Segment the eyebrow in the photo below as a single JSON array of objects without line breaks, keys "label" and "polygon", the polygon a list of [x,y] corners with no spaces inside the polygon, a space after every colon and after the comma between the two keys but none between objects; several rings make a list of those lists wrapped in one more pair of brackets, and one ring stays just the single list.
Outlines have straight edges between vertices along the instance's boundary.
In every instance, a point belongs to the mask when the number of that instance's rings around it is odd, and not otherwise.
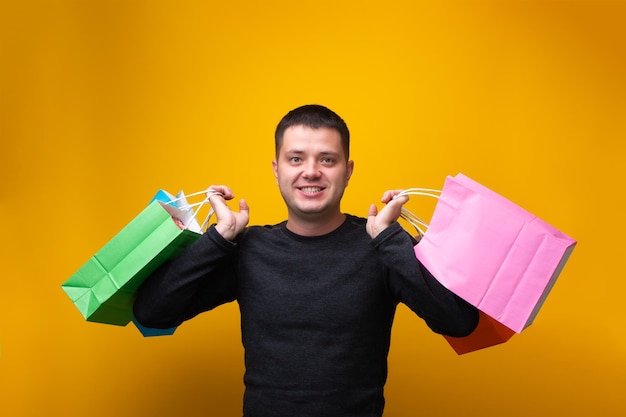
[{"label": "eyebrow", "polygon": [[[337,152],[331,151],[322,151],[318,153],[320,154],[318,155],[325,156],[333,156],[338,157],[341,155]],[[293,149],[285,151],[285,154],[291,154],[300,155],[305,153],[305,151],[296,149]]]}]

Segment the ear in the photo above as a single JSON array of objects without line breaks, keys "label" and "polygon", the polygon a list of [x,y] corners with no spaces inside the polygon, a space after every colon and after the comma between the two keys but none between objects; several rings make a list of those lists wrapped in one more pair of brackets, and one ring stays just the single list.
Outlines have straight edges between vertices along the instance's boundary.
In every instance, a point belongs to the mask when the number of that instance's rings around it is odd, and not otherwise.
[{"label": "ear", "polygon": [[348,183],[352,175],[354,168],[354,162],[353,160],[349,160],[347,163],[347,173],[346,184]]},{"label": "ear", "polygon": [[278,182],[278,173],[277,168],[278,170],[277,161],[275,160],[272,161],[272,166],[274,174],[275,177]]}]

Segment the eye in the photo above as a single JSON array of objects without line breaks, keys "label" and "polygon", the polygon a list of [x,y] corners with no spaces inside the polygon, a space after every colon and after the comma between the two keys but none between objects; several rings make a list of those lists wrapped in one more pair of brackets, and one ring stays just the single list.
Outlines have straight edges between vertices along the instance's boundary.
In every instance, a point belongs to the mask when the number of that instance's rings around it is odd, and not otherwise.
[{"label": "eye", "polygon": [[301,162],[301,158],[296,156],[292,156],[294,157],[290,157],[289,160],[292,163],[296,164],[300,162]]},{"label": "eye", "polygon": [[330,165],[334,163],[336,161],[333,158],[329,157],[323,157],[321,161],[323,164]]}]

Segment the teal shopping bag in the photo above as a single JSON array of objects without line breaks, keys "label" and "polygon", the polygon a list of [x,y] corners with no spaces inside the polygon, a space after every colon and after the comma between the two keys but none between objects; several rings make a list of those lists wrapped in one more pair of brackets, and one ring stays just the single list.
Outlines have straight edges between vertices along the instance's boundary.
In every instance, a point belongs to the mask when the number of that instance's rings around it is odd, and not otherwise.
[{"label": "teal shopping bag", "polygon": [[62,284],[62,288],[87,321],[126,326],[133,318],[132,307],[136,291],[143,281],[165,261],[177,255],[180,251],[194,242],[201,236],[201,232],[183,229],[179,226],[181,219],[185,225],[194,213],[188,210],[182,210],[170,204],[155,199],[138,215],[93,256],[75,273]]}]

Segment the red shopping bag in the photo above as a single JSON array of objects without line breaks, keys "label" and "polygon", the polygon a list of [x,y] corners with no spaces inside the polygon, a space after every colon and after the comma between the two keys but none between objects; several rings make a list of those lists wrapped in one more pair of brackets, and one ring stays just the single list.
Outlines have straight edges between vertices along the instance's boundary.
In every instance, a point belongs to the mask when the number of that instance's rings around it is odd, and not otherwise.
[{"label": "red shopping bag", "polygon": [[479,322],[476,328],[470,335],[463,337],[454,337],[445,335],[443,336],[458,355],[478,350],[506,342],[515,334],[515,332],[479,310]]},{"label": "red shopping bag", "polygon": [[461,174],[454,177],[447,177],[428,228],[415,248],[416,257],[444,286],[476,307],[486,316],[482,318],[483,326],[468,337],[482,340],[479,344],[497,340],[506,341],[514,332],[519,333],[532,323],[568,259],[575,246],[576,241],[542,220],[489,189]]}]

